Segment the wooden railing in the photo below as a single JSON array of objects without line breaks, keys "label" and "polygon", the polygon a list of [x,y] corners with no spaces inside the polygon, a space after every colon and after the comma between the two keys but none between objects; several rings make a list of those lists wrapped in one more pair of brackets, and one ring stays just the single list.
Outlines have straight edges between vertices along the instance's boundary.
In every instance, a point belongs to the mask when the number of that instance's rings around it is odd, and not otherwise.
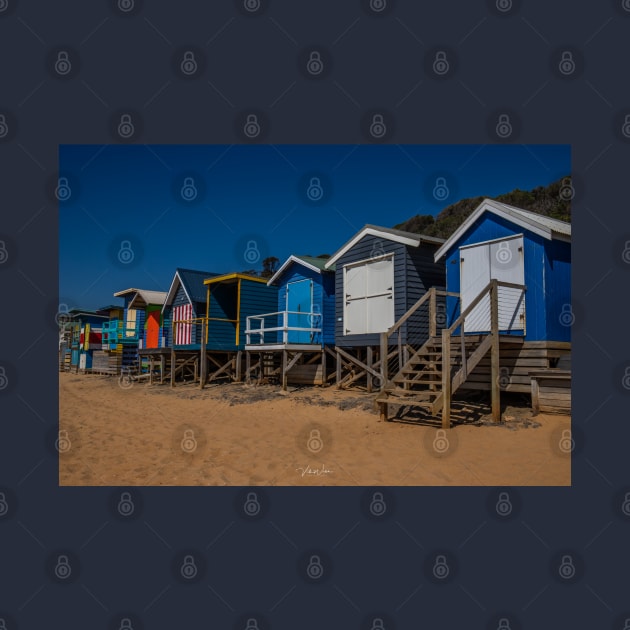
[{"label": "wooden railing", "polygon": [[[442,407],[442,423],[444,428],[450,428],[451,397],[466,380],[469,372],[474,368],[487,352],[491,349],[491,386],[492,414],[495,421],[500,421],[499,380],[499,287],[511,288],[526,291],[526,286],[493,279],[472,301],[460,314],[450,326],[442,330],[442,389],[441,396],[434,401],[434,414]],[[487,294],[490,298],[490,332],[475,349],[468,358],[466,354],[465,333],[465,320]],[[452,377],[451,342],[454,332],[458,327],[459,331],[461,354],[461,365],[458,371]]]},{"label": "wooden railing", "polygon": [[[392,352],[389,348],[393,345],[399,349],[393,356],[393,361],[381,361],[381,390],[387,386],[389,379],[389,374],[395,374],[407,363],[410,350],[409,346],[415,341],[415,345],[420,345],[437,334],[438,329],[446,325],[446,309],[444,304],[443,321],[438,323],[438,297],[460,297],[457,293],[449,292],[432,287],[391,327],[380,335],[380,357],[386,357]],[[418,333],[417,339],[412,339],[408,329],[406,343],[402,344],[403,330],[403,325],[409,322],[410,318],[424,306],[428,306],[428,331],[421,331],[425,334]],[[396,334],[396,338],[392,344],[392,338]]]}]

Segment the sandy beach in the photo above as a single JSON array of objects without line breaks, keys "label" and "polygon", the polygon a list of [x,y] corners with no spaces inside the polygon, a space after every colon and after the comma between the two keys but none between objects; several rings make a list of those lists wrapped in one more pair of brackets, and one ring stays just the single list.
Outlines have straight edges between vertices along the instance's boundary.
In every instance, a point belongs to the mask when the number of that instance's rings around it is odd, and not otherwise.
[{"label": "sandy beach", "polygon": [[212,385],[200,391],[199,386],[182,384],[175,387],[135,383],[125,390],[114,377],[60,373],[60,431],[67,432],[60,444],[59,485],[166,486],[228,485],[241,486],[309,486],[314,485],[357,486],[565,486],[571,483],[570,453],[563,449],[562,439],[570,428],[570,416],[546,414],[534,416],[528,406],[507,406],[504,410],[505,423],[493,426],[485,400],[462,403],[454,415],[465,422],[444,433],[411,414],[383,423],[373,405],[374,394],[330,388],[304,388],[284,394],[277,387],[238,384]]}]

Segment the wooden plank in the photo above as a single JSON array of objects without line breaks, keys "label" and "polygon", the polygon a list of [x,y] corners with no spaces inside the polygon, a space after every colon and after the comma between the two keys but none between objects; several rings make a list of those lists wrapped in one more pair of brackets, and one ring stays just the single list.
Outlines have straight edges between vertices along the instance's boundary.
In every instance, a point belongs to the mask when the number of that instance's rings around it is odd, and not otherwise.
[{"label": "wooden plank", "polygon": [[386,333],[382,333],[380,337],[380,366],[381,388],[382,390],[386,385],[389,379],[388,370],[388,337]]},{"label": "wooden plank", "polygon": [[[460,386],[459,390],[488,391],[492,388],[489,380],[485,382],[473,382],[467,381]],[[511,383],[501,389],[502,392],[507,392],[524,393],[529,394],[531,391],[531,387],[530,383],[524,384],[517,384]]]},{"label": "wooden plank", "polygon": [[287,381],[292,384],[319,385],[323,383],[322,370],[322,365],[305,365],[296,365],[292,368],[288,370],[287,377]]},{"label": "wooden plank", "polygon": [[571,391],[571,387],[551,387],[545,386],[543,387],[537,379],[532,379],[539,383],[540,389],[546,393],[555,394],[564,394],[570,397]]},{"label": "wooden plank", "polygon": [[535,416],[540,412],[539,391],[539,387],[538,383],[536,379],[531,379],[531,386],[532,408]]},{"label": "wooden plank", "polygon": [[341,357],[338,350],[336,352],[336,382],[337,388],[341,388],[342,372],[342,362]]},{"label": "wooden plank", "polygon": [[282,354],[282,390],[285,391],[287,390],[287,376],[286,372],[287,366],[287,351],[283,349]]},{"label": "wooden plank", "polygon": [[235,372],[235,382],[242,382],[242,351],[238,350],[236,355]]},{"label": "wooden plank", "polygon": [[[501,359],[501,366],[509,368],[513,367],[518,368],[522,367],[527,368],[531,371],[532,369],[539,368],[543,369],[548,368],[548,358],[531,358],[509,357],[505,357],[503,352],[500,353]],[[486,366],[490,369],[491,363],[491,358],[488,356],[481,359],[478,364],[480,366]]]},{"label": "wooden plank", "polygon": [[326,352],[322,351],[321,355],[322,377],[322,386],[326,383],[328,379],[326,371]]},{"label": "wooden plank", "polygon": [[170,385],[171,387],[175,387],[175,379],[176,361],[176,357],[174,348],[172,346],[171,350],[170,367]]},{"label": "wooden plank", "polygon": [[498,423],[501,419],[500,402],[499,366],[500,360],[499,331],[498,322],[499,318],[498,313],[498,284],[496,280],[492,280],[490,297],[491,307],[491,337],[492,341],[491,350],[491,401],[493,421]]},{"label": "wooden plank", "polygon": [[[471,355],[468,361],[468,365],[473,367],[470,369],[474,370],[477,361],[487,354],[488,350],[490,350],[493,342],[492,336],[487,336],[484,340]],[[454,394],[462,383],[466,381],[471,372],[467,373],[463,367],[453,378],[451,387]]]},{"label": "wooden plank", "polygon": [[[374,376],[378,377],[381,375],[371,367],[368,367],[367,364],[354,357],[344,350],[337,348],[338,352],[351,363],[356,365],[362,369],[367,372],[371,372]],[[385,366],[387,363],[385,361]]]},{"label": "wooden plank", "polygon": [[230,368],[234,368],[234,358],[230,357],[226,363],[224,364],[217,370],[208,376],[208,383],[215,379],[219,376],[224,373]]},{"label": "wooden plank", "polygon": [[[373,362],[373,348],[369,345],[366,350],[366,363],[371,369]],[[373,375],[371,372],[367,372],[367,389],[368,393],[372,393],[373,381]]]},{"label": "wooden plank", "polygon": [[286,372],[290,371],[291,369],[297,362],[302,356],[303,352],[297,352],[290,360],[286,366],[285,371],[286,369]]},{"label": "wooden plank", "polygon": [[436,291],[435,286],[428,290],[430,294],[429,303],[429,337],[435,337],[437,333],[437,329],[436,314],[437,311],[436,306]]},{"label": "wooden plank", "polygon": [[451,393],[451,355],[450,333],[448,329],[443,329],[442,332],[442,394],[442,429],[450,429]]},{"label": "wooden plank", "polygon": [[571,350],[571,342],[547,341],[524,341],[523,347],[529,349],[538,349],[542,348],[553,349],[562,349]]},{"label": "wooden plank", "polygon": [[571,397],[571,390],[567,389],[558,391],[551,391],[548,389],[540,387],[540,398],[544,397],[548,399],[569,400]]}]

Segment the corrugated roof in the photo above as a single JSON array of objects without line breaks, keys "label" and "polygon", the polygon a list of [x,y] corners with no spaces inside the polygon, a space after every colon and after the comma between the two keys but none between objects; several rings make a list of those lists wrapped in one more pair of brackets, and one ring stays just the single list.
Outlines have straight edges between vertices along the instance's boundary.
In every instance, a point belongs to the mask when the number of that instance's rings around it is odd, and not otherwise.
[{"label": "corrugated roof", "polygon": [[178,268],[177,271],[187,293],[191,300],[198,302],[206,302],[207,289],[203,282],[207,278],[219,275],[218,273],[202,271]]},{"label": "corrugated roof", "polygon": [[121,297],[131,293],[137,294],[131,300],[130,304],[134,304],[138,302],[142,302],[145,304],[149,304],[162,305],[167,297],[167,292],[148,290],[134,288],[130,288],[125,290],[114,293],[114,297]]},{"label": "corrugated roof", "polygon": [[269,286],[273,285],[277,280],[292,263],[301,263],[308,268],[320,272],[325,271],[329,271],[333,272],[336,269],[334,264],[329,267],[326,267],[326,263],[331,259],[329,257],[323,258],[308,256],[291,255],[276,271],[267,282]]},{"label": "corrugated roof", "polygon": [[562,234],[567,236],[571,236],[571,224],[564,221],[543,215],[530,211],[500,203],[508,211],[516,214],[527,220],[533,221],[545,227],[558,234]]},{"label": "corrugated roof", "polygon": [[397,229],[384,227],[371,224],[366,224],[363,229],[370,228],[396,236],[405,237],[407,238],[418,239],[424,242],[439,244],[445,242],[445,239],[425,235]]},{"label": "corrugated roof", "polygon": [[435,254],[435,262],[452,249],[467,231],[483,213],[490,212],[502,217],[507,220],[513,222],[520,227],[527,229],[541,236],[550,240],[554,238],[571,241],[571,224],[564,221],[512,206],[490,199],[484,199],[438,250]]},{"label": "corrugated roof", "polygon": [[326,269],[331,269],[333,264],[365,236],[370,235],[399,242],[409,246],[418,247],[423,243],[428,243],[438,246],[444,243],[444,239],[406,231],[369,224],[365,226],[332,255],[332,256],[325,264]]},{"label": "corrugated roof", "polygon": [[325,264],[329,259],[331,257],[321,258],[309,256],[295,255],[294,257],[323,271],[335,271],[335,265],[333,264],[330,268],[326,268]]},{"label": "corrugated roof", "polygon": [[217,273],[189,269],[177,268],[174,275],[172,282],[164,302],[163,311],[167,305],[170,305],[175,295],[180,281],[186,294],[192,302],[206,302],[207,289],[203,283],[204,279],[218,275]]}]

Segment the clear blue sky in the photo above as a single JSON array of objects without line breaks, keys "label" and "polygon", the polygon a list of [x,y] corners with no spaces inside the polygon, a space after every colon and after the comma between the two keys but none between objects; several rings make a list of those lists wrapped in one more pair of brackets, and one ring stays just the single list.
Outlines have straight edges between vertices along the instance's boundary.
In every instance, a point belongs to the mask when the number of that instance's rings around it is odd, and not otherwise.
[{"label": "clear blue sky", "polygon": [[[524,190],[547,184],[571,172],[569,145],[418,146],[414,145],[357,145],[201,146],[180,145],[126,146],[64,145],[60,147],[60,176],[66,177],[72,194],[59,205],[60,300],[88,309],[120,301],[111,294],[130,287],[168,291],[176,266],[224,273],[262,267],[258,261],[271,254],[283,261],[290,254],[331,254],[366,223],[390,227],[417,214],[436,214],[448,205],[469,196],[493,196],[519,188]],[[321,196],[313,201],[305,194],[314,177],[319,179]],[[433,195],[438,176],[444,178],[448,194],[444,200]],[[180,194],[186,178],[191,176],[195,189],[189,202]],[[118,257],[123,239],[129,241],[134,256]]]}]

